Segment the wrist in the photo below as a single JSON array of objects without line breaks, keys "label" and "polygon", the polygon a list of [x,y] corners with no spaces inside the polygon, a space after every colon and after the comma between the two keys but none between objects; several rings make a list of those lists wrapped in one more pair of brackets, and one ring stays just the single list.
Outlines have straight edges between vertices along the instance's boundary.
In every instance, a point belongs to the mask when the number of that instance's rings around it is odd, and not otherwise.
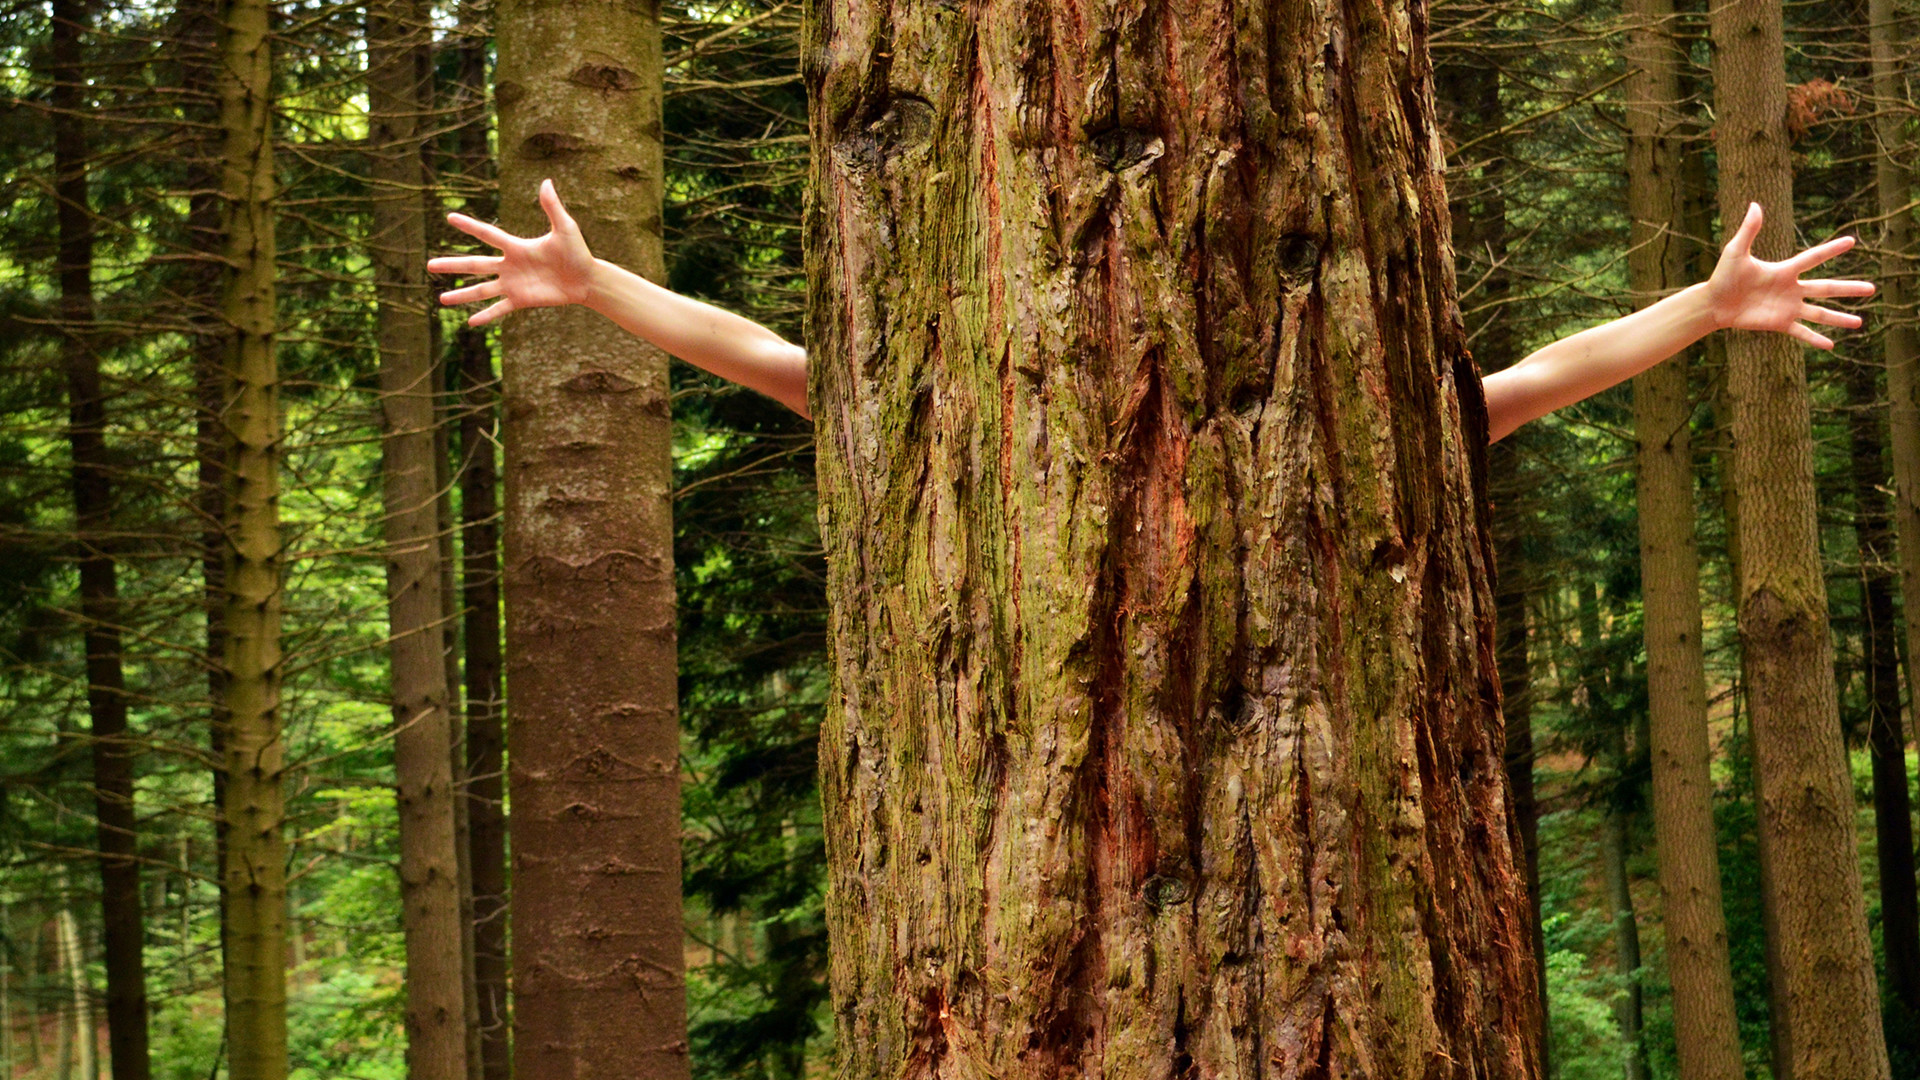
[{"label": "wrist", "polygon": [[1675,299],[1683,304],[1684,320],[1696,337],[1703,337],[1717,330],[1730,328],[1733,324],[1731,314],[1723,310],[1712,289],[1710,281],[1703,281],[1687,287],[1675,295]]},{"label": "wrist", "polygon": [[619,268],[603,259],[596,257],[591,260],[580,292],[574,303],[606,315],[606,306],[614,291],[614,282]]}]

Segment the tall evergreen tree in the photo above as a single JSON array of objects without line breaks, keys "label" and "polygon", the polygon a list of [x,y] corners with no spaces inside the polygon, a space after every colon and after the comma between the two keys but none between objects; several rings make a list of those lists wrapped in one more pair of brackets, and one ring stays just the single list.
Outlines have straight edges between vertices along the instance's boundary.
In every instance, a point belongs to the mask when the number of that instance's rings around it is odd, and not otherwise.
[{"label": "tall evergreen tree", "polygon": [[[576,307],[523,312],[503,330],[506,628],[512,707],[508,752],[513,808],[514,1048],[516,1074],[671,1078],[688,1074],[679,837],[679,759],[672,567],[670,413],[666,356]],[[497,8],[500,189],[506,226],[520,232],[541,214],[535,188],[551,176],[575,203],[578,222],[559,213],[553,227],[581,232],[600,256],[658,281],[662,271],[661,40],[656,3],[588,9],[541,0],[510,0]]]},{"label": "tall evergreen tree", "polygon": [[115,1080],[146,1080],[150,1076],[144,922],[134,794],[135,747],[130,737],[113,522],[112,461],[106,445],[106,394],[101,377],[101,337],[95,324],[93,287],[95,229],[89,183],[87,64],[82,50],[93,19],[88,0],[57,0],[52,9],[52,124],[59,241],[57,246],[62,350],[67,379],[72,490],[75,509],[88,709],[91,721],[93,781],[99,862],[110,1060]]},{"label": "tall evergreen tree", "polygon": [[217,415],[225,457],[223,547],[224,787],[220,812],[225,829],[223,880],[225,994],[229,1072],[233,1080],[283,1080],[287,1072],[286,963],[287,859],[283,775],[287,758],[281,716],[283,544],[279,518],[280,417],[276,330],[275,158],[272,131],[273,78],[269,4],[262,0],[219,0],[214,69],[222,140],[219,177],[223,274],[220,310],[225,327],[224,392]]},{"label": "tall evergreen tree", "polygon": [[[1692,1080],[1740,1080],[1743,1074],[1716,847],[1698,554],[1696,545],[1689,353],[1637,375],[1633,384],[1637,497],[1648,688],[1651,781],[1668,973],[1673,985],[1674,1036],[1682,1075]],[[1675,36],[1676,15],[1671,0],[1627,0],[1629,270],[1635,301],[1645,305],[1692,280],[1692,262],[1681,141],[1684,134],[1680,74],[1684,59]]]},{"label": "tall evergreen tree", "polygon": [[[1795,1080],[1877,1080],[1889,1075],[1853,830],[1851,779],[1841,735],[1815,508],[1811,427],[1803,347],[1787,337],[1736,330],[1729,335],[1727,385],[1733,408],[1733,481],[1739,493],[1738,613],[1754,754],[1760,837],[1772,914],[1778,1011],[1771,1018],[1783,1031],[1788,1060],[1774,1065]],[[1750,241],[1760,257],[1784,257],[1792,248],[1793,171],[1785,124],[1787,107],[1781,7],[1766,0],[1738,0],[1712,7],[1720,210],[1723,222],[1744,221],[1753,202],[1766,208],[1765,227]]]},{"label": "tall evergreen tree", "polygon": [[381,403],[385,426],[382,463],[395,764],[399,806],[401,890],[406,944],[408,1072],[412,1080],[464,1080],[468,1071],[462,912],[453,764],[452,697],[442,645],[445,605],[440,521],[435,371],[426,277],[426,178],[422,134],[431,104],[426,78],[428,10],[414,0],[374,0],[367,7],[369,145],[372,215],[368,244],[376,278]]}]

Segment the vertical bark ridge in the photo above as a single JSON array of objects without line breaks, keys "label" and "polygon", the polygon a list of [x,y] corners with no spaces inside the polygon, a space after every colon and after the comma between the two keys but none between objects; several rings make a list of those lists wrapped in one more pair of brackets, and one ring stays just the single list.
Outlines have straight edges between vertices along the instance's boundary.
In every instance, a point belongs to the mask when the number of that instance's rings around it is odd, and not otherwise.
[{"label": "vertical bark ridge", "polygon": [[1419,10],[1332,2],[1266,8],[1199,2],[1120,9],[986,2],[964,8],[816,3],[804,63],[816,106],[809,333],[835,605],[836,697],[822,740],[836,1012],[849,1075],[1536,1075],[1534,972],[1505,804],[1485,546],[1475,531],[1477,382],[1465,383]]}]

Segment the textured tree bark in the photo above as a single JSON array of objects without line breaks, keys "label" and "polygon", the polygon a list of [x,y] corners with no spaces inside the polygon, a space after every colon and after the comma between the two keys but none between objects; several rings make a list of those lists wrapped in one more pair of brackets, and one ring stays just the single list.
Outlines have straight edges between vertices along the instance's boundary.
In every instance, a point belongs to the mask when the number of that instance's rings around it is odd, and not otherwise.
[{"label": "textured tree bark", "polygon": [[1920,898],[1916,898],[1916,869],[1899,672],[1900,639],[1894,612],[1894,574],[1889,568],[1894,546],[1890,525],[1891,507],[1882,486],[1887,474],[1875,368],[1859,363],[1844,364],[1844,380],[1847,390],[1856,544],[1862,569],[1864,627],[1862,637],[1869,712],[1868,727],[1881,906],[1881,934],[1889,994],[1908,1017],[1920,1022]]},{"label": "textured tree bark", "polygon": [[[509,753],[513,799],[514,1073],[536,1078],[681,1077],[688,1075],[680,881],[677,702],[672,566],[670,427],[666,356],[577,307],[517,313],[504,329],[506,679],[514,696]],[[662,274],[661,44],[655,3],[584,5],[544,0],[507,0],[498,6],[497,88],[502,203],[508,228],[524,234],[546,229],[534,195],[542,178],[553,177],[596,254],[658,280]]]},{"label": "textured tree bark", "polygon": [[[1920,687],[1914,664],[1920,657],[1920,384],[1914,369],[1920,358],[1920,338],[1916,338],[1912,257],[1911,182],[1905,162],[1904,116],[1894,103],[1906,101],[1901,51],[1906,47],[1905,27],[1893,0],[1869,0],[1868,11],[1879,152],[1875,155],[1878,207],[1883,219],[1880,308],[1887,316],[1882,335],[1889,402],[1889,439],[1893,452],[1893,529],[1897,533],[1902,605],[1905,612],[1905,649],[1910,685]],[[1896,934],[1890,922],[1884,926],[1889,989],[1915,1029],[1920,1030],[1920,925],[1920,917],[1907,908],[1901,916],[1914,920]],[[1905,868],[1881,866],[1883,897],[1891,889],[1911,898],[1916,884],[1911,835],[1903,846]],[[1897,764],[1902,795],[1907,793],[1904,750],[1880,766],[1881,755],[1876,755],[1876,792],[1880,768],[1887,768],[1889,784],[1894,778],[1890,766]],[[1878,734],[1901,738],[1897,708],[1889,716],[1896,728]],[[1892,918],[1883,899],[1883,919]]]},{"label": "textured tree bark", "polygon": [[372,219],[369,253],[375,270],[383,432],[384,516],[395,756],[400,832],[400,874],[406,961],[407,1069],[415,1080],[465,1080],[467,1049],[462,911],[456,823],[451,702],[442,630],[446,613],[440,535],[435,371],[426,278],[425,173],[420,125],[430,103],[422,60],[429,30],[426,7],[415,0],[376,0],[367,9],[369,137]]},{"label": "textured tree bark", "polygon": [[[1787,336],[1734,331],[1727,343],[1741,555],[1738,613],[1751,714],[1760,829],[1774,911],[1780,991],[1794,1080],[1876,1080],[1889,1074],[1855,843],[1851,780],[1840,732],[1824,578],[1819,558],[1808,395],[1801,348]],[[1762,258],[1784,258],[1792,246],[1792,164],[1783,126],[1786,102],[1781,7],[1765,0],[1733,0],[1712,8],[1722,221],[1738,222],[1752,200],[1761,202],[1769,215],[1754,250]]]},{"label": "textured tree bark", "polygon": [[112,552],[112,462],[105,443],[106,409],[94,323],[93,270],[94,225],[88,189],[86,73],[81,36],[90,30],[92,14],[84,0],[58,0],[52,5],[50,102],[54,144],[62,350],[68,385],[69,425],[80,590],[100,880],[109,1054],[115,1080],[147,1080],[150,1074],[143,918],[134,797],[134,748],[129,737],[116,561]]},{"label": "textured tree bark", "polygon": [[223,910],[225,915],[225,995],[231,1080],[283,1080],[287,1070],[286,987],[286,849],[280,704],[282,552],[277,503],[280,433],[277,396],[273,150],[269,5],[262,0],[219,0],[215,74],[220,107],[223,276],[220,309],[226,328],[224,389],[219,420],[225,455],[224,559],[225,783],[221,813],[226,827]]},{"label": "textured tree bark", "polygon": [[[1648,686],[1652,798],[1677,1054],[1682,1075],[1692,1080],[1740,1080],[1744,1077],[1717,857],[1695,516],[1689,354],[1682,354],[1635,378],[1636,479]],[[1648,304],[1689,282],[1692,258],[1681,150],[1681,56],[1674,38],[1672,0],[1627,0],[1628,197],[1630,218],[1629,279],[1637,299]]]},{"label": "textured tree bark", "polygon": [[1487,546],[1476,500],[1486,418],[1455,307],[1423,6],[1323,0],[1277,5],[1156,2],[1097,9],[1015,0],[961,7],[834,1],[811,6],[803,68],[813,104],[809,331],[836,678],[821,745],[840,1076],[1539,1076],[1535,975],[1502,756]]}]

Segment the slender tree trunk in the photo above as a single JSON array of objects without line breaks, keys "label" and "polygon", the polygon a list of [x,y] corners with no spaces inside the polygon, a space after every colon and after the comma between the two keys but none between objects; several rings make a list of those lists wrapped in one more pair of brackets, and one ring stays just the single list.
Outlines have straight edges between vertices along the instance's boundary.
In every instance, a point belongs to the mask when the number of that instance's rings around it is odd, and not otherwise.
[{"label": "slender tree trunk", "polygon": [[[71,1051],[63,1038],[61,1070],[63,1076],[78,1080],[98,1080],[97,1038],[83,950],[77,921],[72,911],[70,900],[65,900],[57,918],[57,934],[59,954],[59,969],[66,976],[72,1022],[67,1033],[71,1040]],[[67,877],[62,872],[61,883],[64,892]]]},{"label": "slender tree trunk", "polygon": [[[502,332],[506,431],[505,589],[510,687],[515,696],[509,752],[514,809],[514,1071],[522,1077],[683,1077],[689,1075],[680,885],[677,699],[672,566],[670,426],[666,357],[573,307],[517,313]],[[661,39],[654,2],[591,9],[546,0],[504,0],[497,8],[499,137],[503,217],[520,233],[545,229],[534,195],[541,178],[553,177],[597,254],[656,279],[662,274]]]},{"label": "slender tree trunk", "polygon": [[[1539,890],[1539,849],[1537,801],[1533,773],[1536,757],[1531,723],[1532,669],[1528,645],[1528,584],[1518,571],[1526,559],[1518,533],[1520,513],[1494,504],[1491,527],[1496,547],[1496,659],[1502,687],[1502,709],[1506,726],[1505,763],[1514,816],[1521,841],[1529,907],[1529,934],[1537,975],[1537,993],[1542,1004],[1539,1040],[1544,1074],[1551,1066],[1545,975],[1546,955]],[[1513,468],[1511,437],[1493,446],[1489,466],[1494,471]]]},{"label": "slender tree trunk", "polygon": [[[1920,661],[1920,382],[1914,370],[1920,358],[1920,337],[1916,337],[1912,254],[1911,189],[1903,127],[1908,114],[1902,62],[1907,45],[1904,26],[1893,0],[1871,0],[1868,5],[1879,152],[1875,156],[1879,213],[1883,216],[1880,309],[1886,316],[1882,339],[1886,368],[1894,489],[1892,524],[1897,533],[1902,607],[1907,614],[1905,647],[1910,686],[1920,687],[1915,663]],[[1882,861],[1883,927],[1890,994],[1905,1012],[1904,1021],[1920,1031],[1920,915],[1916,915],[1914,853],[1910,834],[1892,867]],[[1880,807],[1881,770],[1889,787],[1888,815],[1896,812],[1891,790],[1897,767],[1900,805],[1909,801],[1897,688],[1889,727],[1873,729],[1885,750],[1876,748],[1876,812]],[[1900,893],[1898,919],[1887,897]],[[1882,832],[1883,861],[1891,835]],[[1875,477],[1875,497],[1884,500]],[[1890,623],[1881,628],[1892,635]]]},{"label": "slender tree trunk", "polygon": [[223,277],[221,312],[227,328],[224,366],[227,391],[220,417],[226,464],[224,543],[225,790],[222,814],[227,827],[223,902],[226,915],[225,993],[230,1080],[281,1080],[287,1072],[286,985],[286,844],[280,704],[282,545],[278,516],[279,421],[274,333],[276,312],[269,6],[262,0],[219,0],[216,79],[220,102]]},{"label": "slender tree trunk", "polygon": [[813,103],[809,327],[835,667],[821,743],[834,1007],[844,1077],[1539,1076],[1538,1005],[1516,831],[1506,798],[1488,549],[1479,502],[1486,417],[1456,309],[1422,5],[1363,3],[891,6],[854,2],[812,6],[803,66]]},{"label": "slender tree trunk", "polygon": [[1848,393],[1856,542],[1862,569],[1864,627],[1862,636],[1869,709],[1868,730],[1881,904],[1881,931],[1890,997],[1913,1023],[1920,1023],[1920,897],[1916,897],[1916,869],[1899,672],[1900,638],[1894,614],[1894,574],[1889,568],[1894,549],[1889,501],[1882,487],[1887,474],[1875,368],[1859,363],[1844,364],[1844,379]]},{"label": "slender tree trunk", "polygon": [[[225,616],[226,504],[229,482],[226,440],[223,435],[223,413],[233,391],[225,360],[228,334],[221,312],[223,238],[217,139],[203,135],[192,143],[195,153],[186,170],[189,204],[187,224],[189,244],[197,255],[184,289],[190,327],[196,400],[196,482],[195,509],[201,523],[199,555],[203,589],[209,751],[216,764],[211,771],[215,877],[220,894],[220,956],[224,964],[226,907],[225,739],[228,725]],[[181,0],[177,8],[184,97],[192,114],[210,129],[217,128],[216,13],[214,0]]]},{"label": "slender tree trunk", "polygon": [[[1647,662],[1652,799],[1676,1045],[1681,1074],[1689,1080],[1740,1080],[1744,1076],[1717,856],[1695,515],[1688,353],[1639,375],[1634,382],[1638,511]],[[1631,221],[1628,265],[1631,287],[1641,303],[1650,303],[1691,280],[1685,180],[1679,140],[1682,134],[1680,71],[1684,59],[1674,39],[1672,0],[1628,0],[1628,196]]]},{"label": "slender tree trunk", "polygon": [[[1794,1080],[1878,1080],[1889,1075],[1854,835],[1851,778],[1841,737],[1815,510],[1809,402],[1801,348],[1787,336],[1733,331],[1727,343],[1742,562],[1739,609],[1759,798],[1759,826],[1768,849],[1768,888],[1775,893],[1781,999],[1786,1012]],[[1786,101],[1781,6],[1763,0],[1732,0],[1712,8],[1722,221],[1738,222],[1752,200],[1761,202],[1769,215],[1754,251],[1762,258],[1784,258],[1792,244],[1792,165],[1783,127]]]},{"label": "slender tree trunk", "polygon": [[408,1073],[415,1080],[465,1080],[467,1037],[455,786],[453,782],[451,706],[442,628],[445,614],[438,505],[439,491],[436,445],[437,396],[425,270],[425,175],[420,127],[429,102],[421,56],[430,30],[424,5],[412,0],[375,0],[367,14],[370,167],[373,181],[373,227],[369,245],[378,287],[378,328],[384,435],[385,528],[404,936],[406,942]]},{"label": "slender tree trunk", "polygon": [[[1646,1068],[1643,1026],[1643,990],[1640,981],[1641,956],[1638,925],[1626,862],[1630,848],[1629,809],[1633,795],[1628,774],[1630,756],[1625,715],[1602,714],[1598,720],[1606,725],[1597,756],[1607,774],[1601,794],[1605,802],[1599,833],[1606,906],[1613,933],[1615,966],[1622,988],[1613,1003],[1614,1018],[1627,1052],[1624,1071],[1627,1080],[1644,1080]],[[1601,586],[1598,582],[1578,587],[1578,617],[1583,651],[1592,656],[1604,643],[1600,613]],[[1620,692],[1621,672],[1609,663],[1592,671],[1589,692],[1598,699],[1613,700]]]},{"label": "slender tree trunk", "polygon": [[[472,893],[474,972],[482,1080],[508,1080],[512,1068],[508,1017],[506,831],[504,808],[504,739],[501,673],[497,438],[497,381],[487,331],[463,326],[454,334],[453,349],[460,408],[461,567],[465,694],[466,778],[469,862]],[[494,174],[488,142],[486,14],[477,3],[462,6],[455,110],[460,123],[456,138],[457,166],[470,189],[486,193]],[[497,201],[484,193],[471,199],[467,213],[489,221],[495,216]]]},{"label": "slender tree trunk", "polygon": [[12,1006],[12,976],[15,969],[15,940],[10,900],[4,895],[0,895],[0,1075],[12,1080],[16,1073],[15,1017]]},{"label": "slender tree trunk", "polygon": [[85,0],[55,0],[52,11],[52,120],[55,159],[62,347],[69,399],[69,437],[79,559],[80,594],[96,814],[110,1056],[114,1080],[146,1080],[150,1075],[143,919],[134,798],[134,747],[129,737],[117,574],[109,533],[112,525],[112,463],[105,443],[106,405],[94,327],[93,268],[94,223],[88,189],[87,103],[81,37],[91,29],[91,14]]},{"label": "slender tree trunk", "polygon": [[1614,1016],[1627,1051],[1624,1072],[1627,1080],[1645,1080],[1647,1073],[1644,1031],[1644,997],[1641,976],[1642,961],[1638,926],[1627,865],[1630,842],[1630,815],[1623,804],[1627,755],[1624,727],[1614,733],[1615,744],[1610,749],[1614,779],[1601,831],[1601,842],[1609,912],[1613,926],[1616,966],[1623,988],[1614,1003]]}]

